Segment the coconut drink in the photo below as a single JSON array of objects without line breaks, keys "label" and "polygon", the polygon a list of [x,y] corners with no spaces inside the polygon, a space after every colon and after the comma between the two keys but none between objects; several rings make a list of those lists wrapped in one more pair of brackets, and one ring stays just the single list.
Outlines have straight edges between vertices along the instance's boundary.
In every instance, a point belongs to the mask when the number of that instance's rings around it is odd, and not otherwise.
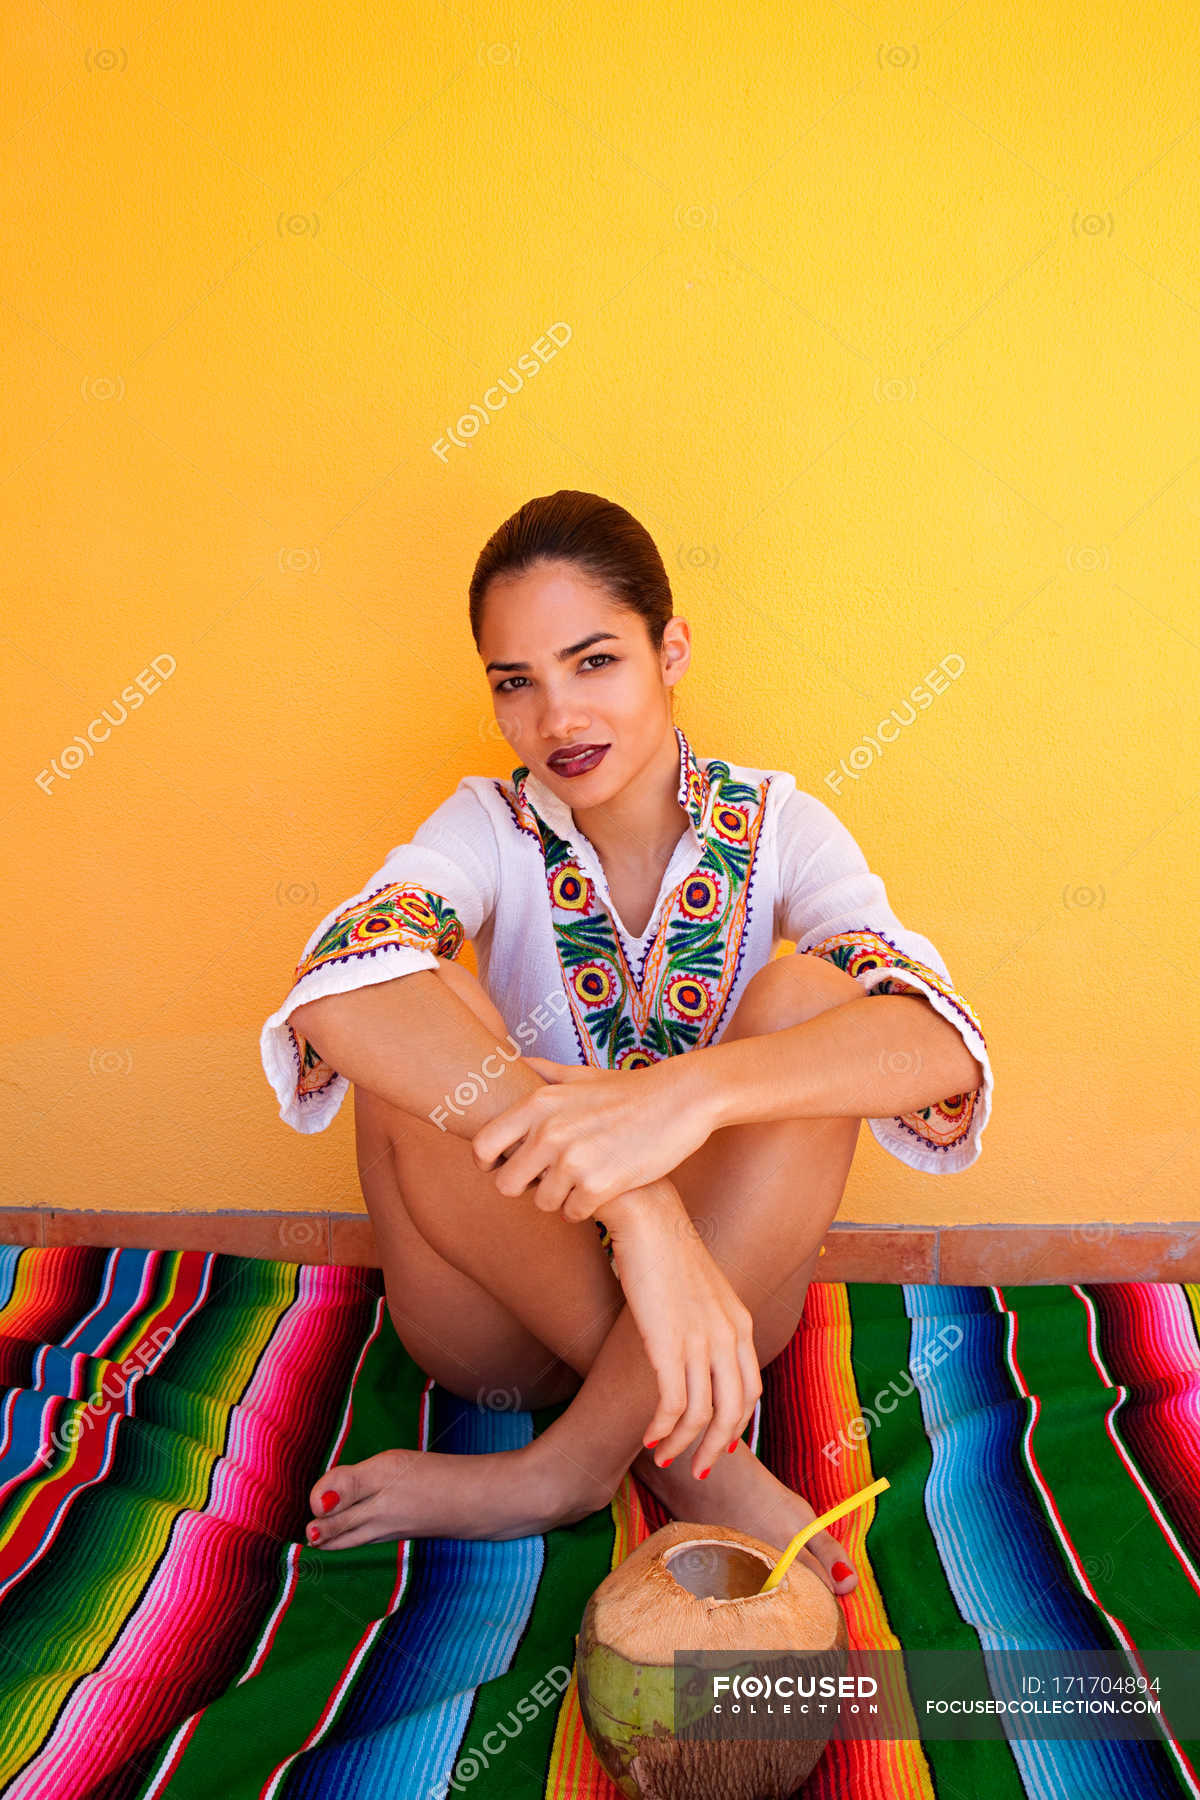
[{"label": "coconut drink", "polygon": [[[799,1727],[805,1736],[783,1735],[788,1725],[772,1726],[773,1735],[751,1738],[682,1736],[686,1723],[676,1718],[676,1651],[737,1652],[764,1659],[805,1656],[805,1668],[837,1677],[847,1666],[847,1635],[840,1602],[815,1572],[794,1560],[795,1541],[788,1557],[760,1539],[726,1527],[674,1521],[645,1539],[598,1587],[587,1604],[576,1643],[579,1700],[585,1728],[600,1763],[629,1800],[783,1800],[801,1785],[824,1751],[829,1731],[806,1719]],[[697,1717],[710,1712],[712,1687],[706,1682]]]}]

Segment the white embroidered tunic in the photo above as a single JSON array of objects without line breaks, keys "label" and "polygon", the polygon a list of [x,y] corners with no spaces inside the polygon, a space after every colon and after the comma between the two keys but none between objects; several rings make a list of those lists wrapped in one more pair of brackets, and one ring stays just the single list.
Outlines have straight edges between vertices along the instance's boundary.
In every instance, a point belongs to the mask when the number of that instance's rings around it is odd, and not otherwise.
[{"label": "white embroidered tunic", "polygon": [[508,781],[469,775],[359,889],[324,917],[306,943],[287,996],[261,1029],[261,1055],[284,1120],[301,1133],[323,1130],[335,1116],[349,1084],[288,1021],[292,1010],[310,1000],[437,966],[472,941],[480,980],[508,1026],[510,1039],[445,1095],[445,1114],[463,1110],[520,1053],[588,1066],[627,1069],[719,1042],[748,981],[785,940],[848,971],[866,993],[916,992],[953,1024],[984,1070],[984,1085],[901,1116],[868,1120],[878,1143],[910,1167],[936,1173],[963,1170],[976,1160],[991,1107],[992,1075],[983,1031],[932,942],[901,925],[851,833],[819,798],[798,789],[793,776],[696,756],[679,727],[680,799],[691,821],[675,846],[645,932],[635,937],[619,917],[597,854],[562,800],[523,766]]}]

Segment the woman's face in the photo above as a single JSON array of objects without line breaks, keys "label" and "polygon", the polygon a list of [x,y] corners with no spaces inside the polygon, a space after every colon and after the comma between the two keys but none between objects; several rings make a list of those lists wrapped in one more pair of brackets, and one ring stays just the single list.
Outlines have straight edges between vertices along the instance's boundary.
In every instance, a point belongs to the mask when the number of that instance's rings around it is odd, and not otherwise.
[{"label": "woman's face", "polygon": [[493,579],[483,605],[479,650],[492,691],[496,718],[504,738],[528,768],[570,807],[603,805],[662,750],[664,736],[670,732],[669,689],[685,671],[690,653],[687,622],[673,617],[667,624],[662,651],[654,651],[644,619],[568,564],[542,564],[518,576]]}]

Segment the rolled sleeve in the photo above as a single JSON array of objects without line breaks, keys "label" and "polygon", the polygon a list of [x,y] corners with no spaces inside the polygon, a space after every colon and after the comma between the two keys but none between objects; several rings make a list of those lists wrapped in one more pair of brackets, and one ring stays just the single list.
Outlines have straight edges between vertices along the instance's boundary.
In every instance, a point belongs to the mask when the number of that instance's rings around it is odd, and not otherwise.
[{"label": "rolled sleeve", "polygon": [[335,1116],[349,1085],[290,1021],[290,1014],[307,1002],[438,966],[439,959],[457,959],[465,942],[475,937],[494,910],[497,888],[495,840],[490,821],[468,778],[414,833],[411,841],[394,847],[367,883],[324,917],[311,934],[295,968],[288,996],[263,1024],[259,1047],[264,1070],[279,1102],[279,1117],[304,1135],[325,1129]]},{"label": "rolled sleeve", "polygon": [[930,940],[905,927],[891,909],[882,879],[871,871],[857,842],[835,814],[816,797],[796,790],[787,798],[780,815],[780,897],[777,927],[780,936],[794,941],[797,954],[819,955],[852,975],[866,993],[919,993],[955,1028],[984,1073],[979,1089],[946,1097],[907,1114],[867,1121],[879,1145],[912,1168],[933,1173],[960,1172],[980,1156],[982,1134],[991,1112],[993,1079],[986,1041],[975,1011],[955,988],[944,960]]}]

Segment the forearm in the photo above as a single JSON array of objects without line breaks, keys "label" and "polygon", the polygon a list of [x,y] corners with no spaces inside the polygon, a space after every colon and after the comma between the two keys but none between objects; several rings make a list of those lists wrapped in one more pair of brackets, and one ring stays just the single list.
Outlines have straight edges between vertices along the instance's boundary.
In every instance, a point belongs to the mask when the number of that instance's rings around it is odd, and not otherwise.
[{"label": "forearm", "polygon": [[289,1020],[340,1075],[418,1118],[427,1118],[455,1136],[468,1139],[488,1120],[544,1084],[544,1080],[524,1059],[500,1056],[493,1031],[431,968],[309,1002],[293,1010]]},{"label": "forearm", "polygon": [[[494,1035],[475,1012],[432,970],[421,971],[308,1003],[294,1009],[289,1019],[328,1062],[347,1079],[419,1118],[428,1118],[459,1138],[470,1139],[488,1121],[547,1083],[522,1057],[509,1060],[499,1054]],[[618,1195],[604,1207],[604,1221],[616,1234],[636,1218],[640,1229],[652,1220],[663,1238],[686,1212],[677,1190],[667,1178]]]},{"label": "forearm", "polygon": [[735,1039],[696,1051],[683,1058],[718,1126],[788,1118],[853,1116],[871,1118],[895,1117],[979,1087],[984,1073],[953,1025],[936,1011],[922,995],[864,994],[860,998],[826,1010],[801,1024],[764,1035]]}]

